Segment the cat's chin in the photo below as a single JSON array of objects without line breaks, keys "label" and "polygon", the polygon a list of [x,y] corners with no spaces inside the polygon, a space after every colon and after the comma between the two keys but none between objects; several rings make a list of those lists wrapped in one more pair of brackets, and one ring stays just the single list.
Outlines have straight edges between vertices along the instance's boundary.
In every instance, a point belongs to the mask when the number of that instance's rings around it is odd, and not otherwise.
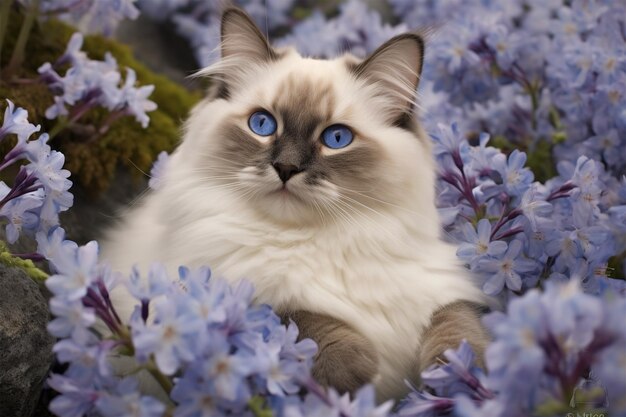
[{"label": "cat's chin", "polygon": [[278,222],[295,225],[310,224],[315,222],[319,217],[316,213],[313,204],[306,198],[296,193],[285,188],[280,188],[270,192],[262,198],[258,199],[256,203],[257,207],[267,216]]}]

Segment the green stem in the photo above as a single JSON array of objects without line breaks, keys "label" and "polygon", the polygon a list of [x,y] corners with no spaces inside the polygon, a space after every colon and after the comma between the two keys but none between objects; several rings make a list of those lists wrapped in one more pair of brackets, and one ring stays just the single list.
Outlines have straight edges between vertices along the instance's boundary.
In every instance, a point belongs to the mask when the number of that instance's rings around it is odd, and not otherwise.
[{"label": "green stem", "polygon": [[58,121],[48,133],[49,135],[49,141],[50,141],[69,125],[69,120],[65,117],[61,118],[60,116],[58,120]]},{"label": "green stem", "polygon": [[3,0],[0,5],[0,69],[1,67],[2,47],[7,27],[8,23],[9,15],[12,2],[11,0]]},{"label": "green stem", "polygon": [[536,113],[539,107],[539,103],[538,90],[534,85],[529,85],[528,89],[527,89],[529,94],[530,94],[532,109],[531,120],[531,124],[534,130],[535,128],[536,130],[537,124]]},{"label": "green stem", "polygon": [[155,379],[161,386],[168,395],[170,394],[173,388],[173,384],[171,380],[166,376],[159,371],[153,359],[151,359],[146,368]]},{"label": "green stem", "polygon": [[26,45],[31,31],[39,11],[39,6],[40,0],[33,0],[22,24],[9,64],[6,70],[9,75],[23,63]]}]

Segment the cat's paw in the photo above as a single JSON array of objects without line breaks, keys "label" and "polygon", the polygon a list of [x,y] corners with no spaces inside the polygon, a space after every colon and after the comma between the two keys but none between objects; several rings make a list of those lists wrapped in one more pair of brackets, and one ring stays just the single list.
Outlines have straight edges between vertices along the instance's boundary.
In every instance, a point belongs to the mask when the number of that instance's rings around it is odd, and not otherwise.
[{"label": "cat's paw", "polygon": [[354,392],[364,385],[373,381],[378,373],[378,359],[376,351],[370,342],[364,337],[348,329],[342,328],[337,328],[325,338],[324,343],[319,348],[312,370],[313,377],[322,385],[334,387],[339,393]]}]

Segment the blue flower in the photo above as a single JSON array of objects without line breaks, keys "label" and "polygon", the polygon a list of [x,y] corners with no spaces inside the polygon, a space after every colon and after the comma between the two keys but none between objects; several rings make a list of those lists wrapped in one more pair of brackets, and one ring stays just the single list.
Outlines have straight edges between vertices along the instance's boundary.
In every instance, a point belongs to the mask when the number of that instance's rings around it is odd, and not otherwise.
[{"label": "blue flower", "polygon": [[18,138],[18,143],[25,143],[32,134],[40,130],[40,125],[36,126],[28,122],[28,113],[25,109],[18,107],[16,110],[13,102],[7,99],[7,106],[5,110],[3,122],[2,126],[0,128],[0,141],[8,134],[15,134]]},{"label": "blue flower", "polygon": [[505,186],[507,191],[513,196],[521,196],[527,191],[534,179],[534,175],[528,168],[524,167],[527,159],[526,154],[515,149],[509,156],[506,162],[503,154],[494,156],[493,160],[494,168],[501,174],[504,186]]},{"label": "blue flower", "polygon": [[474,352],[467,341],[463,340],[457,350],[449,349],[445,351],[443,355],[448,362],[441,365],[436,364],[423,371],[421,375],[422,382],[428,386],[434,389],[436,394],[448,397],[453,397],[461,393],[467,393],[476,397],[483,398],[491,398],[495,395],[483,386],[477,375]]},{"label": "blue flower", "polygon": [[496,259],[484,259],[479,262],[478,266],[478,270],[486,274],[490,274],[483,286],[483,290],[486,294],[493,295],[500,293],[505,286],[514,291],[519,291],[522,287],[522,277],[523,275],[537,270],[537,263],[529,259],[525,259],[522,250],[522,242],[519,240],[513,240],[508,246],[507,251]]},{"label": "blue flower", "polygon": [[71,417],[82,417],[89,414],[92,410],[98,398],[98,392],[75,380],[59,375],[53,375],[47,380],[47,384],[61,394],[50,401],[49,409],[58,416]]},{"label": "blue flower", "polygon": [[135,348],[140,355],[147,356],[153,353],[158,367],[165,375],[172,375],[180,368],[182,364],[194,360],[194,338],[202,328],[202,321],[198,319],[189,320],[189,316],[180,315],[178,306],[164,299],[159,299],[154,303],[155,309],[155,320],[153,324],[149,324],[142,328],[134,328],[133,340]]},{"label": "blue flower", "polygon": [[50,300],[50,311],[55,317],[47,326],[48,331],[54,336],[61,338],[70,338],[75,341],[82,344],[88,341],[92,341],[94,337],[89,328],[96,323],[96,316],[93,308],[85,307],[81,301],[68,301],[55,297]]},{"label": "blue flower", "polygon": [[133,379],[127,378],[118,382],[114,395],[103,395],[99,397],[95,404],[97,411],[104,417],[121,417],[125,416],[142,417],[159,417],[164,414],[166,407],[163,403],[155,398],[140,395],[138,391],[138,383]]},{"label": "blue flower", "polygon": [[43,203],[43,193],[41,189],[37,191],[27,194],[15,199],[8,201],[5,205],[0,208],[0,216],[4,216],[9,222],[6,227],[6,238],[9,243],[15,243],[24,229],[34,230],[38,224],[40,218],[34,210],[41,207]]},{"label": "blue flower", "polygon": [[143,128],[147,127],[149,123],[149,118],[146,113],[155,110],[157,107],[156,103],[147,99],[154,90],[154,85],[148,85],[137,88],[135,87],[136,79],[136,75],[135,71],[128,67],[125,82],[120,92],[120,102],[119,107],[124,108],[127,113],[133,115]]},{"label": "blue flower", "polygon": [[494,27],[485,38],[485,43],[491,47],[495,54],[498,66],[504,70],[509,70],[517,58],[519,53],[519,48],[525,44],[521,34],[517,32],[511,32],[506,26],[501,24]]},{"label": "blue flower", "polygon": [[37,244],[38,242],[37,252],[43,256],[51,262],[52,269],[57,270],[52,260],[55,259],[62,259],[66,256],[71,256],[77,250],[78,246],[76,243],[65,239],[65,231],[60,227],[56,227],[45,232],[43,231],[39,231],[36,236]]},{"label": "blue flower", "polygon": [[110,377],[112,373],[109,357],[112,347],[116,345],[114,341],[103,341],[99,343],[91,345],[87,345],[84,343],[79,343],[74,339],[65,339],[58,341],[52,349],[60,363],[69,363],[70,365],[64,375],[82,381],[91,381],[100,377]]},{"label": "blue flower", "polygon": [[62,296],[65,300],[72,301],[80,300],[87,292],[88,287],[94,282],[98,265],[98,246],[97,242],[93,241],[85,245],[77,248],[70,245],[63,246],[62,250],[53,252],[54,257],[50,259],[58,272],[54,275],[50,276],[46,281],[47,288],[54,294],[58,296]]},{"label": "blue flower", "polygon": [[481,259],[486,256],[498,257],[504,253],[507,249],[507,243],[503,241],[491,241],[491,236],[492,230],[491,223],[486,219],[482,219],[477,223],[477,232],[470,223],[463,224],[464,243],[460,245],[457,251],[457,256],[467,262],[473,267],[476,267]]},{"label": "blue flower", "polygon": [[398,416],[405,417],[432,417],[440,415],[445,415],[452,411],[454,404],[454,399],[439,397],[426,392],[421,392],[411,387],[411,391],[403,402],[401,403],[397,412]]},{"label": "blue flower", "polygon": [[367,385],[357,391],[350,405],[350,411],[348,415],[356,417],[358,416],[377,417],[387,417],[393,406],[393,401],[387,401],[381,404],[377,404],[374,387],[371,385]]},{"label": "blue flower", "polygon": [[523,194],[519,207],[529,222],[533,231],[537,231],[539,229],[538,224],[541,220],[539,219],[546,219],[549,214],[552,213],[553,209],[552,205],[543,199],[537,189],[537,185],[532,185]]}]

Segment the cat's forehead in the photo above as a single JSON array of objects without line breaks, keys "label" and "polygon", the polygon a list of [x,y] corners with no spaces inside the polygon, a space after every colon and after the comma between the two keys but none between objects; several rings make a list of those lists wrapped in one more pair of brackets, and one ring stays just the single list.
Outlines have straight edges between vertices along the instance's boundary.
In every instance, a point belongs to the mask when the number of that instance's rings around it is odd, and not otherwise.
[{"label": "cat's forehead", "polygon": [[311,114],[323,119],[331,119],[346,111],[347,104],[345,99],[350,95],[345,93],[353,79],[350,69],[352,60],[344,57],[333,60],[323,60],[290,56],[279,61],[268,73],[268,77],[264,80],[259,80],[258,85],[260,91],[259,95],[268,106],[280,112],[296,112],[300,114]]},{"label": "cat's forehead", "polygon": [[280,88],[275,91],[272,100],[272,107],[277,110],[283,113],[296,112],[303,114],[314,114],[322,117],[331,118],[334,111],[336,100],[336,94],[332,81],[321,78],[316,79],[295,72],[288,75],[285,79],[280,82]]}]

